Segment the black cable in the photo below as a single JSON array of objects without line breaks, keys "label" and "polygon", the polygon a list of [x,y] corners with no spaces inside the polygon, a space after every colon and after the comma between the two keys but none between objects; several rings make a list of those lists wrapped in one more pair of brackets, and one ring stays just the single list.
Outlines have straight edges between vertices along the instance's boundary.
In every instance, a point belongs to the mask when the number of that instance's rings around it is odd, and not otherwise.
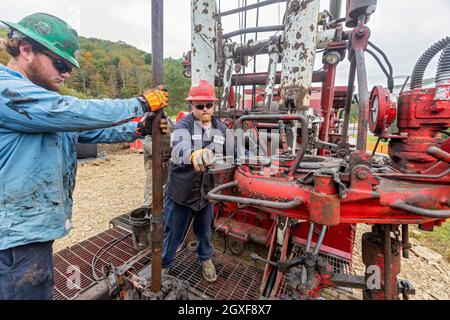
[{"label": "black cable", "polygon": [[367,52],[376,60],[383,72],[386,76],[388,78],[392,77],[391,76],[391,75],[386,69],[379,57],[372,51],[369,49],[364,50]]},{"label": "black cable", "polygon": [[385,61],[388,66],[390,73],[391,76],[393,76],[393,68],[388,58],[384,52],[378,47],[372,43],[373,42],[368,41],[368,44],[374,49],[382,55]]},{"label": "black cable", "polygon": [[390,62],[386,54],[378,47],[374,44],[372,42],[368,41],[369,46],[370,46],[374,49],[379,53],[380,53],[383,58],[389,69],[390,78],[389,76],[388,79],[388,87],[391,93],[393,92],[394,85],[393,70],[392,64]]},{"label": "black cable", "polygon": [[[102,255],[106,252],[114,245],[118,242],[123,240],[131,235],[132,234],[128,233],[107,243],[97,251],[93,258],[91,265],[92,275],[94,280],[96,281],[100,281],[104,279],[106,279],[106,275],[105,275],[101,278],[97,276],[95,269],[95,267],[98,261]],[[101,251],[105,250],[104,251],[104,252]]]},{"label": "black cable", "polygon": [[378,138],[372,153],[372,157],[375,155],[376,151],[381,140],[381,139],[379,136]]},{"label": "black cable", "polygon": [[446,135],[450,137],[450,131],[442,130],[443,131],[438,131],[441,133]]},{"label": "black cable", "polygon": [[380,59],[374,52],[369,49],[364,50],[368,53],[375,59],[385,75],[386,75],[387,79],[387,84],[388,88],[391,93],[393,92],[394,84],[393,78],[391,74],[388,72]]}]

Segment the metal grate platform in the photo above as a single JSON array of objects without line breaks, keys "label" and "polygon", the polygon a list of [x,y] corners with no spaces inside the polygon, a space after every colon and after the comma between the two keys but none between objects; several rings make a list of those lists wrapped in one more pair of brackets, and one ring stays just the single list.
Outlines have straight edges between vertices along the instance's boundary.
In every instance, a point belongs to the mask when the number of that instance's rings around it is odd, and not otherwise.
[{"label": "metal grate platform", "polygon": [[[96,254],[102,250],[101,256],[96,265],[96,274],[100,276],[104,267],[111,265],[118,267],[144,253],[135,249],[132,243],[128,214],[124,214],[110,221],[112,229],[91,238],[76,245],[58,252],[54,254],[55,272],[55,280],[54,299],[76,299],[82,292],[96,284],[92,276],[91,264]],[[209,283],[203,279],[201,267],[197,260],[197,254],[185,248],[177,253],[174,265],[169,274],[188,282],[193,294],[204,299],[227,300],[252,300],[260,298],[259,289],[263,274],[263,271],[253,265],[215,250],[213,258],[218,276],[217,282]],[[349,261],[329,254],[319,253],[320,256],[324,258],[333,266],[336,273],[347,274],[351,273]],[[151,252],[132,264],[137,273],[151,264]],[[73,288],[71,280],[74,274],[73,266],[80,269],[81,277],[81,288]],[[293,259],[304,253],[304,246],[300,244],[295,244],[289,258]],[[285,292],[284,276],[273,298],[280,298]],[[118,241],[107,250],[101,249],[113,241]]]},{"label": "metal grate platform", "polygon": [[127,231],[131,232],[131,227],[128,213],[124,214],[123,214],[111,220],[110,221],[110,226],[115,227],[117,227]]},{"label": "metal grate platform", "polygon": [[[130,233],[122,229],[116,227],[71,247],[58,252],[54,254],[55,274],[55,280],[54,299],[61,300],[67,299],[72,300],[77,298],[81,293],[95,284],[92,273],[91,264],[97,252],[113,241],[120,240],[103,253],[97,263],[95,269],[98,276],[102,275],[102,269],[110,264],[119,267],[141,253],[133,247]],[[189,283],[194,294],[206,299],[235,300],[254,300],[259,298],[259,286],[262,279],[262,270],[214,250],[213,258],[219,278],[213,284],[203,280],[201,267],[197,261],[197,253],[184,249],[177,253],[173,268],[168,272],[174,276]],[[137,262],[133,264],[134,269],[139,272],[151,263],[151,252],[149,255],[142,258]],[[74,288],[72,280],[76,269],[80,269],[81,277],[80,288]]]}]

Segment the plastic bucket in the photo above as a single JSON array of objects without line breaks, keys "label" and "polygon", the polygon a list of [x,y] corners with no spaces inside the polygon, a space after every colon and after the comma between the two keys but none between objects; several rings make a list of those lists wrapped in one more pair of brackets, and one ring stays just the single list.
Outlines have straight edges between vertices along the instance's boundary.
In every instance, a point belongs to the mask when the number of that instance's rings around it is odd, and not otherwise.
[{"label": "plastic bucket", "polygon": [[150,210],[148,207],[141,207],[129,213],[129,220],[131,225],[132,233],[133,246],[138,250],[142,250],[150,247],[151,243],[151,221],[149,216]]}]

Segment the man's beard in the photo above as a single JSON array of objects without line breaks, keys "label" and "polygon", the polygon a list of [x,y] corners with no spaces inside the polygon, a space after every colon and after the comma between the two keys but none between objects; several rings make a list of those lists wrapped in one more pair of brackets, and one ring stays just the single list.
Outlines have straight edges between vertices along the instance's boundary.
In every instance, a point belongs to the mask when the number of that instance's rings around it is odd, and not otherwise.
[{"label": "man's beard", "polygon": [[201,123],[206,123],[211,122],[212,115],[208,113],[203,113],[200,118],[200,120],[203,122]]},{"label": "man's beard", "polygon": [[49,80],[48,77],[42,70],[43,69],[39,60],[35,58],[29,67],[29,70],[28,75],[30,80],[35,84],[45,89],[56,92],[59,92],[60,88],[59,86]]}]

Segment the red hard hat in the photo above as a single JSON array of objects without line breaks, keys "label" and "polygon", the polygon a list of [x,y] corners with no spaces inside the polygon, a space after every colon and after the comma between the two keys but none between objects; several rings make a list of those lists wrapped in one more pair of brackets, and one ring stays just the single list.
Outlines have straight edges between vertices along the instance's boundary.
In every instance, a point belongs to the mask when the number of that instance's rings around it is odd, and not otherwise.
[{"label": "red hard hat", "polygon": [[210,82],[206,80],[201,80],[195,85],[194,85],[190,88],[189,95],[186,101],[218,101],[218,100],[215,95],[215,91],[214,88]]}]

